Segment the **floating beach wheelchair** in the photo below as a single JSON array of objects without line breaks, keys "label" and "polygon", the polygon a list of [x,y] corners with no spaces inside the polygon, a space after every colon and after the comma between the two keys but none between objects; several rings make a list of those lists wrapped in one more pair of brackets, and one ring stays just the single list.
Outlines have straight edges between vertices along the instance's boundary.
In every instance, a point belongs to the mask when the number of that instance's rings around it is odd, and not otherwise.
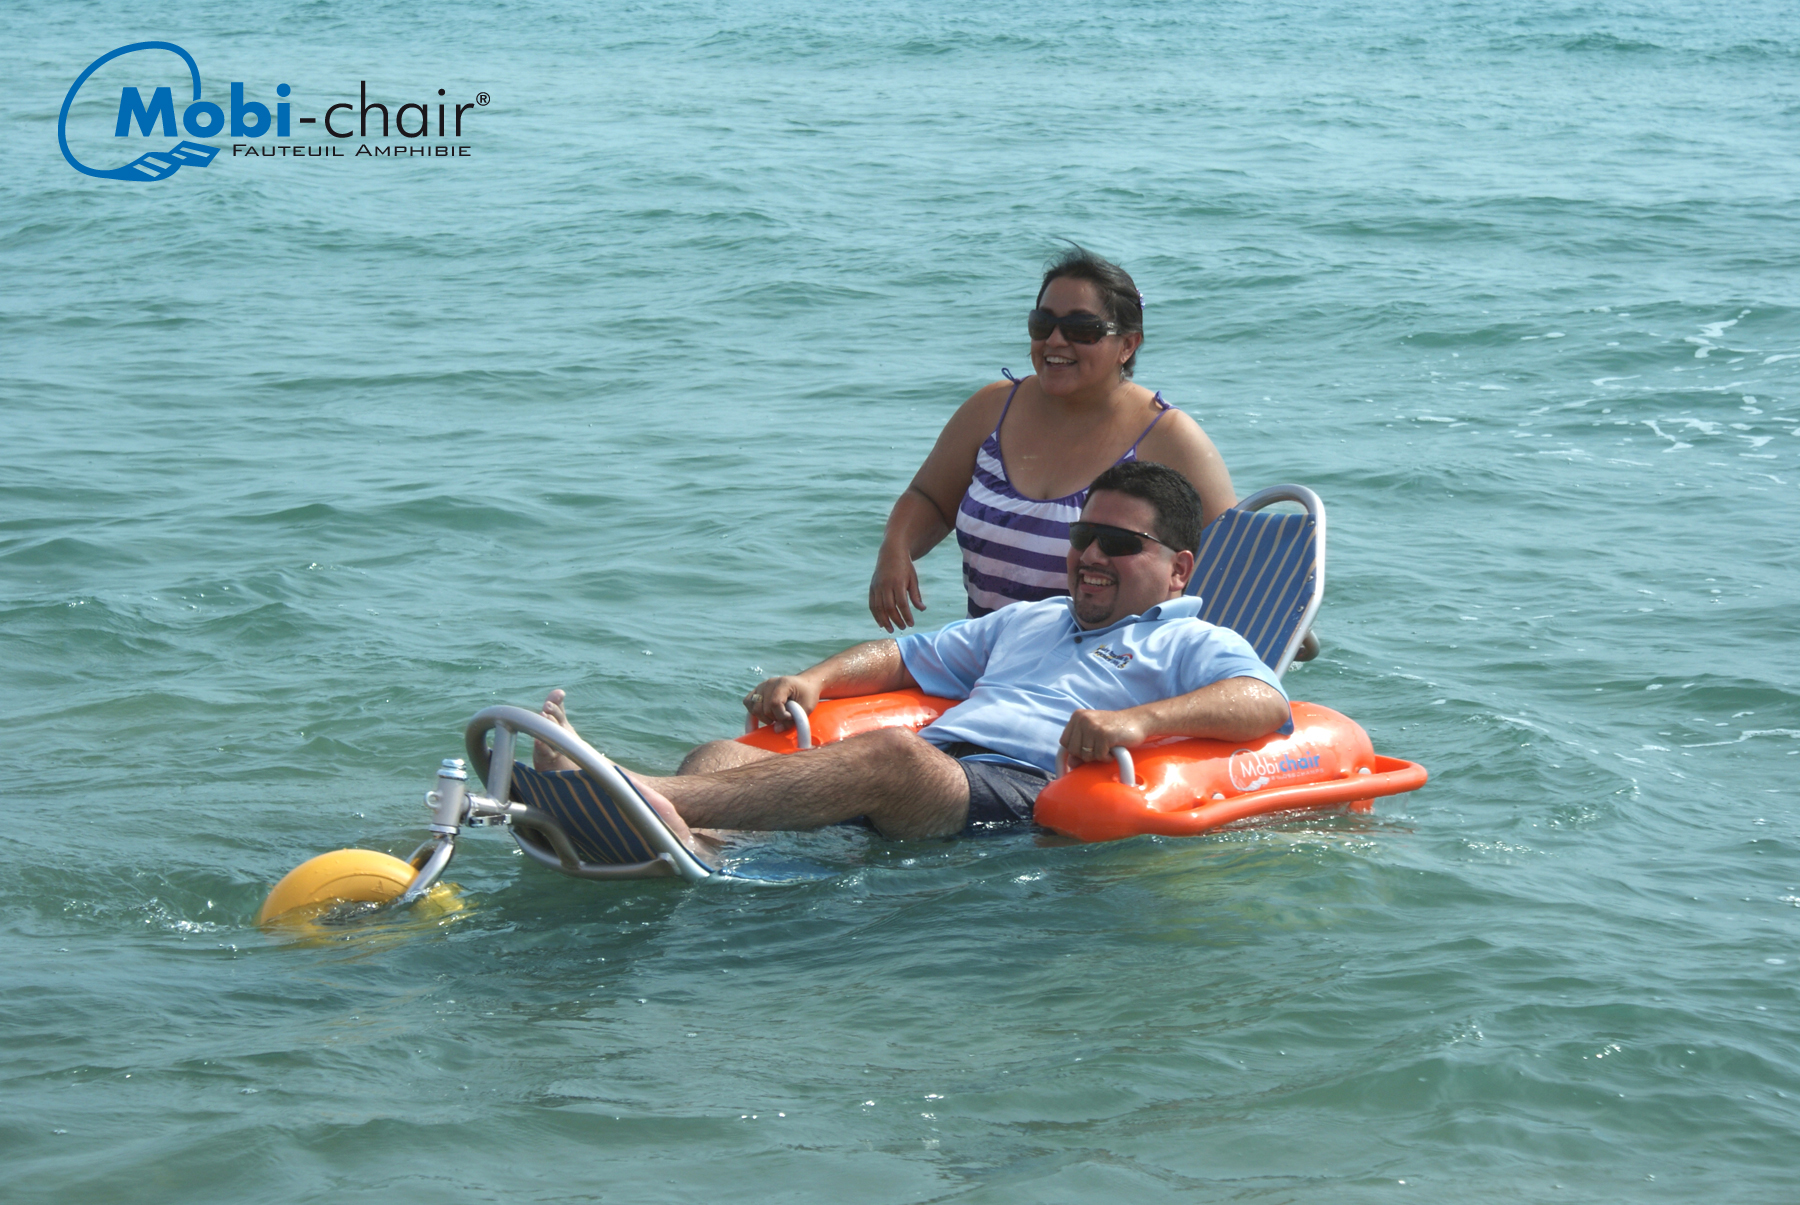
[{"label": "floating beach wheelchair", "polygon": [[[352,900],[407,906],[428,897],[452,857],[461,828],[507,827],[525,855],[552,870],[588,880],[677,877],[694,883],[723,873],[681,844],[613,763],[572,732],[525,708],[496,705],[473,716],[465,733],[467,759],[447,759],[426,799],[433,812],[429,838],[405,861],[364,850],[342,850],[310,860],[281,880],[262,907],[259,923]],[[1164,737],[1133,750],[1114,748],[1112,763],[1087,763],[1049,783],[1038,797],[1034,819],[1043,827],[1084,841],[1103,841],[1141,834],[1194,835],[1252,817],[1296,810],[1344,807],[1367,811],[1377,798],[1419,788],[1428,776],[1419,764],[1376,754],[1361,726],[1337,712],[1309,703],[1292,703],[1293,732],[1243,743]],[[1202,619],[1240,632],[1279,676],[1303,651],[1323,595],[1326,525],[1323,505],[1311,489],[1285,484],[1265,489],[1220,515],[1205,530],[1190,592],[1203,595]],[[791,728],[781,732],[753,726],[739,740],[776,753],[794,753],[884,727],[922,728],[958,702],[910,691],[821,702],[810,715],[790,701]],[[544,773],[514,759],[520,733],[559,749],[581,769]],[[480,773],[487,793],[469,789],[468,765]],[[1267,510],[1282,502],[1300,505],[1300,513]]]}]

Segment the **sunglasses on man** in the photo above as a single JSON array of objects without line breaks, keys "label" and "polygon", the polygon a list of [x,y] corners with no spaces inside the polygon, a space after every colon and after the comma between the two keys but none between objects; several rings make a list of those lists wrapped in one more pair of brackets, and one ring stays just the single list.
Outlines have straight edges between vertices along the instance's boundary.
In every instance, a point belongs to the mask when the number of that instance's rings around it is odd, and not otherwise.
[{"label": "sunglasses on man", "polygon": [[1090,314],[1075,314],[1059,317],[1046,308],[1035,308],[1028,313],[1028,332],[1032,340],[1044,340],[1049,338],[1053,330],[1061,326],[1065,340],[1075,344],[1092,344],[1109,335],[1122,333],[1117,324]]},{"label": "sunglasses on man", "polygon": [[1148,533],[1138,532],[1110,525],[1078,521],[1070,525],[1069,536],[1071,547],[1078,553],[1097,542],[1103,555],[1114,559],[1137,555],[1145,550],[1144,540],[1148,540],[1173,550],[1173,546]]}]

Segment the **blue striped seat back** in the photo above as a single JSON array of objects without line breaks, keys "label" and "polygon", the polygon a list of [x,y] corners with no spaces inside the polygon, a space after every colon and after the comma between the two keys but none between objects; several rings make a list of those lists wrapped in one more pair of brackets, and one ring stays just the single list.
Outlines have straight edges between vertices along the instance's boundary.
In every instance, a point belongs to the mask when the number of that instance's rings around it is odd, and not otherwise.
[{"label": "blue striped seat back", "polygon": [[544,772],[516,761],[511,776],[511,798],[544,812],[560,824],[582,861],[600,865],[628,864],[648,861],[658,856],[595,783],[580,771]]},{"label": "blue striped seat back", "polygon": [[1285,671],[1289,650],[1304,633],[1297,630],[1320,584],[1316,561],[1315,518],[1310,514],[1255,512],[1234,508],[1222,512],[1203,532],[1195,575],[1186,592],[1203,597],[1201,619],[1238,632],[1251,644],[1260,658],[1279,674]]}]

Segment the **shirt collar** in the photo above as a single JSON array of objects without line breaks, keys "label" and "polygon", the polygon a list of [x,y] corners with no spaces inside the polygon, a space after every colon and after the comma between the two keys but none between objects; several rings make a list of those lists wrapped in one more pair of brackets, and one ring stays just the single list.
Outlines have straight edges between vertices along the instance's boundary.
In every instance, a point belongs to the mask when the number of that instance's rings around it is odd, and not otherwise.
[{"label": "shirt collar", "polygon": [[1198,618],[1202,609],[1204,600],[1198,596],[1185,595],[1168,600],[1153,607],[1146,611],[1143,616],[1144,620],[1182,618]]},{"label": "shirt collar", "polygon": [[1130,624],[1180,618],[1199,618],[1204,600],[1198,596],[1185,595],[1170,599],[1149,608],[1141,614],[1128,616],[1100,629],[1083,629],[1075,619],[1072,599],[1067,599],[1069,620],[1077,636],[1096,636]]}]

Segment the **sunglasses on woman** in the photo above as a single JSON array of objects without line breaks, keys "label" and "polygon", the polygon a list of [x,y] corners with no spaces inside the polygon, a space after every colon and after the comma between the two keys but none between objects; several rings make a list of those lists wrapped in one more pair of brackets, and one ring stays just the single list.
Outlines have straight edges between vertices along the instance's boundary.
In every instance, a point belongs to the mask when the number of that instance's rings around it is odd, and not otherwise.
[{"label": "sunglasses on woman", "polygon": [[1078,521],[1070,525],[1069,536],[1071,547],[1078,553],[1085,550],[1089,545],[1098,542],[1101,553],[1109,558],[1121,558],[1136,555],[1144,551],[1144,541],[1148,540],[1166,547],[1174,548],[1153,535],[1109,525]]},{"label": "sunglasses on woman", "polygon": [[1032,340],[1044,340],[1049,338],[1053,330],[1060,326],[1067,341],[1076,344],[1092,344],[1109,335],[1121,333],[1121,329],[1117,324],[1093,315],[1075,314],[1059,317],[1046,308],[1035,308],[1028,313],[1028,332]]}]

